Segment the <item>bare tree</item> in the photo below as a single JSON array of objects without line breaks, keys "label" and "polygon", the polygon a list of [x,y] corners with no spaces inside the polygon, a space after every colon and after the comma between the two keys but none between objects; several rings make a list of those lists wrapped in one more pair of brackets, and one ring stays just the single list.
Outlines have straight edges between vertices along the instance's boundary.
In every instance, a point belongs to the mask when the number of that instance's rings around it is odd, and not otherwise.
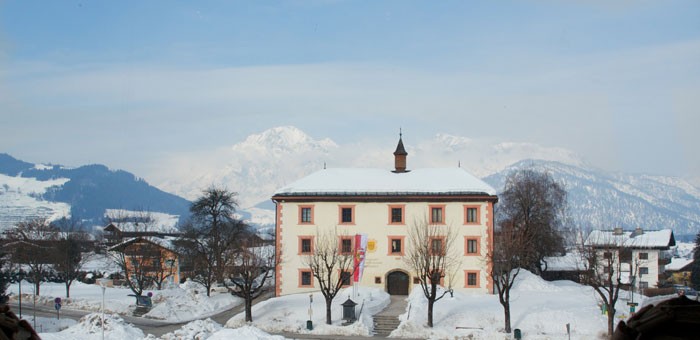
[{"label": "bare tree", "polygon": [[65,232],[61,233],[61,237],[55,242],[54,265],[54,269],[60,278],[64,280],[66,291],[66,297],[70,297],[70,288],[73,282],[79,277],[82,267],[89,258],[85,253],[90,240],[88,234],[83,231],[74,231],[72,232]]},{"label": "bare tree", "polygon": [[235,259],[241,251],[241,240],[246,233],[247,225],[238,219],[222,223],[216,228],[200,228],[190,224],[183,226],[183,235],[178,242],[181,254],[188,258],[192,268],[192,280],[201,284],[207,289],[207,294],[209,297],[212,287],[218,282],[223,283],[223,279],[218,279],[218,274],[226,275],[228,270],[233,267]]},{"label": "bare tree", "polygon": [[523,263],[523,267],[538,274],[547,269],[541,266],[545,257],[555,255],[564,251],[564,238],[559,231],[566,219],[567,197],[566,191],[561,184],[557,183],[548,173],[535,171],[530,169],[525,169],[510,173],[506,181],[504,191],[500,197],[501,202],[498,213],[499,224],[509,223],[520,233],[525,233],[529,239],[534,239],[538,241],[532,244],[534,256],[528,258],[528,263]]},{"label": "bare tree", "polygon": [[[193,224],[188,233],[188,237],[194,242],[190,245],[195,247],[199,263],[205,265],[207,271],[213,272],[200,277],[213,275],[213,282],[223,282],[227,268],[232,262],[238,250],[237,238],[245,232],[246,226],[243,222],[235,218],[234,213],[238,204],[235,199],[235,193],[222,188],[210,187],[204,191],[202,195],[192,203],[190,210]],[[205,281],[211,286],[212,282],[208,277]]]},{"label": "bare tree", "polygon": [[438,287],[445,276],[452,272],[459,263],[459,257],[455,255],[453,250],[456,234],[449,225],[430,224],[425,220],[415,220],[409,231],[409,246],[406,251],[405,261],[415,272],[425,297],[428,301],[428,326],[433,328],[433,309],[435,302],[444,297],[450,291],[445,289],[439,292]]},{"label": "bare tree", "polygon": [[[154,284],[154,271],[156,267],[153,262],[160,262],[161,251],[149,240],[153,237],[145,236],[142,236],[134,238],[128,239],[109,248],[109,253],[115,263],[125,275],[125,282],[136,296],[141,296],[146,289],[151,288]],[[141,210],[139,211],[114,211],[105,218],[105,222],[117,225],[122,231],[137,232],[141,234],[146,234],[156,229],[155,220],[149,212]]]},{"label": "bare tree", "polygon": [[216,282],[215,271],[215,261],[212,253],[208,248],[206,240],[196,228],[190,224],[183,227],[183,235],[178,242],[179,246],[179,252],[183,257],[187,259],[190,269],[191,279],[203,285],[207,292],[207,296],[210,296],[211,289]]},{"label": "bare tree", "polygon": [[160,258],[160,250],[151,243],[142,238],[137,238],[119,244],[109,249],[114,262],[119,266],[125,277],[126,284],[136,296],[141,296],[145,290],[154,285],[154,278],[153,273],[155,269],[155,261]]},{"label": "bare tree", "polygon": [[27,265],[30,269],[29,276],[35,287],[35,295],[39,295],[40,285],[47,271],[52,269],[55,242],[59,236],[58,231],[55,227],[51,226],[47,219],[42,218],[38,218],[27,221],[18,223],[16,228],[10,229],[4,233],[8,241],[6,246],[11,249],[12,254],[11,258],[13,262]]},{"label": "bare tree", "polygon": [[326,304],[326,323],[331,325],[332,321],[331,309],[333,300],[343,286],[350,284],[356,269],[355,262],[355,258],[353,252],[343,252],[339,243],[336,232],[328,231],[324,233],[317,233],[315,244],[312,254],[305,257],[304,262],[310,269],[319,284],[320,291],[324,297]]},{"label": "bare tree", "polygon": [[279,262],[275,255],[275,250],[273,246],[266,246],[257,235],[251,233],[242,240],[241,248],[233,267],[224,283],[229,292],[233,295],[243,298],[245,302],[245,318],[246,322],[252,322],[252,304],[253,300],[266,292],[269,288],[268,281],[272,276],[276,266]]},{"label": "bare tree", "polygon": [[511,223],[504,223],[494,235],[494,246],[493,253],[489,257],[492,262],[492,277],[500,302],[504,310],[504,326],[507,333],[511,333],[510,296],[510,292],[522,267],[529,262],[529,258],[533,257],[532,250],[533,240],[531,234],[523,233],[518,232]]},{"label": "bare tree", "polygon": [[174,267],[177,260],[176,255],[173,251],[169,251],[165,249],[161,249],[152,260],[152,266],[153,270],[151,274],[155,286],[157,290],[163,289],[163,286],[167,279],[173,277],[174,273]]},{"label": "bare tree", "polygon": [[579,247],[579,251],[582,257],[584,273],[582,283],[591,286],[599,296],[607,313],[608,333],[609,338],[613,336],[616,310],[615,305],[618,301],[620,289],[630,285],[644,261],[633,258],[631,249],[623,246],[622,238],[615,237],[612,233],[598,233],[594,240],[590,235],[584,245]]}]

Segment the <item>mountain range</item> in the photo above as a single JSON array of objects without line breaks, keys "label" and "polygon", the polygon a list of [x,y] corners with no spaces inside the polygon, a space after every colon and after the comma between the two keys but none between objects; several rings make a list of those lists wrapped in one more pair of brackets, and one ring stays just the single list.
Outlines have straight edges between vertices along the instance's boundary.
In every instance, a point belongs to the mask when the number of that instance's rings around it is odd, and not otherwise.
[{"label": "mountain range", "polygon": [[[173,170],[154,180],[156,187],[125,171],[109,169],[98,164],[69,169],[55,165],[35,165],[17,160],[8,155],[0,155],[0,227],[25,214],[49,214],[67,210],[82,218],[95,220],[106,209],[142,209],[186,216],[189,202],[200,194],[202,189],[212,185],[221,185],[238,193],[242,216],[267,229],[274,223],[274,212],[270,197],[275,190],[304,176],[327,167],[370,167],[391,169],[393,162],[393,153],[397,140],[390,141],[380,147],[366,142],[341,145],[328,138],[317,140],[295,127],[277,127],[247,137],[241,142],[206,155],[186,156],[173,161],[180,165],[197,164],[197,168],[182,166],[164,166]],[[672,228],[678,236],[695,234],[700,231],[700,189],[680,178],[637,174],[615,173],[594,168],[567,149],[541,146],[529,143],[495,142],[437,133],[432,139],[414,142],[403,137],[408,154],[408,168],[460,166],[500,190],[508,174],[516,169],[529,168],[548,172],[568,190],[570,220],[575,226],[586,229],[610,229],[614,227],[651,229]]]},{"label": "mountain range", "polygon": [[69,215],[90,225],[102,225],[106,209],[138,210],[160,212],[187,217],[190,201],[163,191],[150,185],[143,180],[126,171],[109,169],[103,165],[87,165],[74,168],[68,168],[58,165],[47,165],[27,163],[6,154],[0,154],[0,230],[7,228],[22,220],[35,217],[45,217],[53,220]]}]

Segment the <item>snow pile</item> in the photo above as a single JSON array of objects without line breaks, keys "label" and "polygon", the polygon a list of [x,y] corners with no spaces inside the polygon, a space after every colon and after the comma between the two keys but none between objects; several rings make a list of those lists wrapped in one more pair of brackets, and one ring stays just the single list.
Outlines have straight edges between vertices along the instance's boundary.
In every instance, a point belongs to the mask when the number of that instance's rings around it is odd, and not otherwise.
[{"label": "snow pile", "polygon": [[184,325],[179,329],[170,333],[165,334],[159,339],[168,340],[190,339],[199,340],[209,339],[213,334],[222,330],[222,326],[210,319],[204,320],[196,320]]},{"label": "snow pile", "polygon": [[180,288],[157,291],[153,291],[154,295],[152,299],[154,306],[144,317],[175,322],[184,322],[211,316],[232,308],[242,303],[242,299],[227,293],[212,293],[210,297],[206,297],[206,288],[189,280],[180,286]]},{"label": "snow pile", "polygon": [[[516,284],[511,292],[511,324],[513,329],[520,328],[525,339],[566,339],[566,324],[570,323],[572,331],[572,339],[594,339],[606,330],[606,317],[602,315],[593,291],[590,287],[583,286],[570,281],[547,282],[527,271],[521,270],[516,280]],[[497,295],[480,295],[455,292],[453,298],[449,294],[434,304],[433,329],[427,328],[427,300],[418,286],[411,293],[408,299],[409,305],[406,312],[399,317],[401,324],[391,335],[397,337],[444,339],[462,338],[489,339],[502,339],[507,336],[503,332],[504,324],[504,314]]]},{"label": "snow pile", "polygon": [[[281,336],[275,335],[271,335],[255,327],[251,326],[244,326],[239,328],[233,329],[223,329],[215,333],[210,337],[206,340],[284,340],[285,338]],[[195,339],[193,338],[187,338],[190,339]]]},{"label": "snow pile", "polygon": [[[289,332],[309,334],[358,335],[372,335],[373,321],[372,316],[386,307],[389,303],[389,295],[379,288],[358,287],[356,296],[352,296],[354,288],[347,288],[340,291],[332,303],[332,325],[326,325],[325,320],[325,300],[320,292],[313,293],[312,314],[311,319],[315,328],[310,331],[306,329],[306,323],[309,318],[309,294],[296,294],[273,298],[259,303],[252,307],[253,319],[252,325],[269,332],[277,333],[282,332]],[[357,303],[356,312],[359,316],[359,320],[351,325],[342,326],[342,305],[349,297]],[[226,322],[226,327],[235,328],[245,325],[245,313],[240,313]]]},{"label": "snow pile", "polygon": [[518,273],[512,289],[518,292],[557,292],[561,290],[556,283],[551,281],[547,281],[543,279],[539,276],[532,273],[526,270],[521,269]]},{"label": "snow pile", "polygon": [[[102,333],[102,318],[100,313],[92,313],[81,318],[77,324],[67,329],[57,333],[44,333],[40,334],[41,339],[50,340],[54,339],[58,340],[69,339],[81,340],[83,339],[88,340],[100,338]],[[114,314],[106,314],[104,321],[104,329],[105,339],[113,339],[117,340],[126,339],[140,339],[144,337],[144,333],[139,329],[130,324],[126,323],[122,318]]]}]

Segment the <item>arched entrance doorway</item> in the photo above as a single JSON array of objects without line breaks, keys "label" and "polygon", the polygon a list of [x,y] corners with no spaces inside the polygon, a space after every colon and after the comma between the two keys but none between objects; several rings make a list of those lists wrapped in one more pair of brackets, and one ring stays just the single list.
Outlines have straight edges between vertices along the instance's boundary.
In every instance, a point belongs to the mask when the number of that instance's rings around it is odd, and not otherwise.
[{"label": "arched entrance doorway", "polygon": [[388,273],[386,283],[387,281],[387,292],[391,295],[408,295],[409,289],[409,275],[404,272],[399,270],[396,270]]}]

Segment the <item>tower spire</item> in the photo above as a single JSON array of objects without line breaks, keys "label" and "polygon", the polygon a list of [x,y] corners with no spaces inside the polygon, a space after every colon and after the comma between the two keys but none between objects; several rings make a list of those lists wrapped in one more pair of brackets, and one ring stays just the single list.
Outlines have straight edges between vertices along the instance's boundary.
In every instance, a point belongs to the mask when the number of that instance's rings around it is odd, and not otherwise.
[{"label": "tower spire", "polygon": [[395,170],[392,172],[399,173],[407,172],[406,167],[406,159],[407,153],[403,144],[402,137],[402,130],[400,127],[400,132],[399,136],[400,136],[395,152],[393,153],[395,157]]}]

